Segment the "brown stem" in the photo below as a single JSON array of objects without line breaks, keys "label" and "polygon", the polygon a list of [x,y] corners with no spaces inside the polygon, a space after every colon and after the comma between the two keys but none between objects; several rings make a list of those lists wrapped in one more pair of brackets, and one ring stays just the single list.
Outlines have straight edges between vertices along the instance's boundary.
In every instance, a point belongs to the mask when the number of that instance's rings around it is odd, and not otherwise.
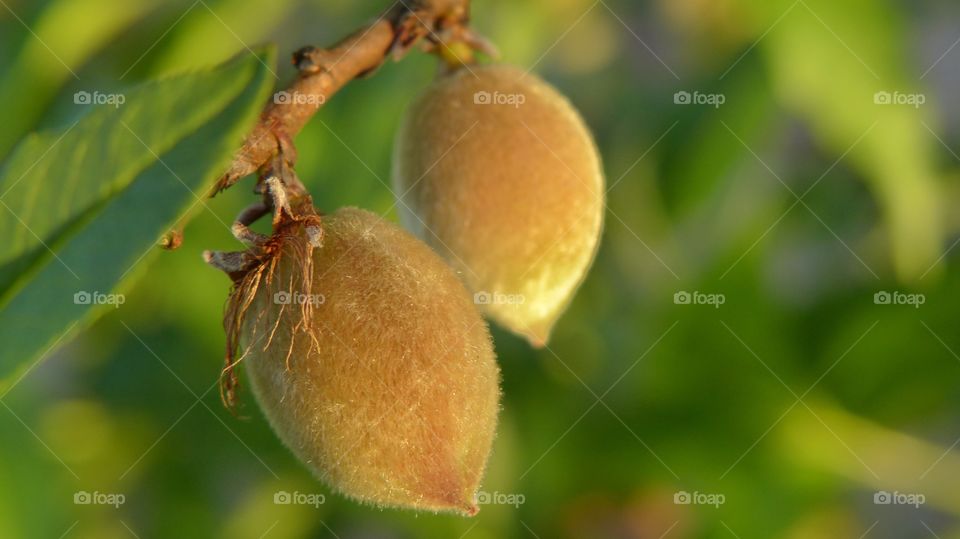
[{"label": "brown stem", "polygon": [[306,47],[294,53],[293,61],[301,73],[283,93],[278,92],[264,110],[259,121],[247,138],[227,171],[218,181],[214,194],[226,189],[242,178],[272,164],[278,155],[291,166],[297,155],[292,139],[325,102],[351,80],[374,71],[391,55],[397,59],[424,38],[435,44],[442,40],[439,36],[462,36],[465,42],[477,38],[465,28],[469,18],[469,0],[402,0],[376,21],[357,31],[329,49]]}]

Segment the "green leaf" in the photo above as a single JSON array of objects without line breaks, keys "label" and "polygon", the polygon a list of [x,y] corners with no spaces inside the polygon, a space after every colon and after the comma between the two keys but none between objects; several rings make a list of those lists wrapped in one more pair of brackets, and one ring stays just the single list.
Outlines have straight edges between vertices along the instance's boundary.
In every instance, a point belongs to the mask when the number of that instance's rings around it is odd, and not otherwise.
[{"label": "green leaf", "polygon": [[0,103],[5,103],[4,129],[0,130],[0,160],[4,157],[14,144],[33,127],[57,91],[66,80],[79,77],[75,74],[91,56],[119,33],[154,7],[156,1],[100,0],[56,0],[45,6],[36,20],[23,22],[29,29],[21,48],[15,55],[11,65],[4,68],[0,80]]},{"label": "green leaf", "polygon": [[[0,273],[7,281],[0,281],[0,339],[4,347],[0,362],[0,380],[9,380],[10,375],[113,306],[84,299],[95,294],[115,294],[129,285],[130,278],[156,250],[157,240],[176,223],[199,212],[215,178],[225,167],[257,117],[272,88],[271,65],[274,59],[273,50],[256,55],[247,55],[217,70],[151,83],[128,94],[124,106],[94,109],[65,133],[43,133],[21,146],[0,178],[0,187],[20,178],[25,186],[19,202],[38,200],[27,206],[16,206],[0,197],[0,232],[22,238],[12,247],[2,247],[7,270]],[[11,267],[16,267],[18,278],[11,282]],[[33,242],[18,230],[27,228]],[[47,151],[58,140],[55,149]]]},{"label": "green leaf", "polygon": [[231,0],[208,0],[202,3],[195,4],[157,47],[157,53],[142,62],[148,73],[156,75],[178,72],[188,69],[217,63],[244,51],[247,43],[257,43],[267,40],[281,23],[297,8],[303,7],[292,0],[249,0],[242,2]]},{"label": "green leaf", "polygon": [[704,93],[717,93],[730,97],[722,107],[688,107],[681,109],[684,115],[663,142],[663,159],[660,186],[670,210],[681,216],[685,216],[705,203],[714,204],[720,190],[728,188],[729,175],[743,157],[743,147],[740,141],[730,135],[730,129],[752,146],[765,140],[772,128],[776,107],[770,95],[763,66],[757,59],[748,57],[744,59],[730,75],[718,84],[710,86],[708,82],[692,85]]},{"label": "green leaf", "polygon": [[739,0],[763,37],[758,46],[765,55],[775,89],[783,103],[804,118],[819,141],[865,176],[885,217],[894,270],[903,281],[919,281],[932,270],[940,256],[944,238],[940,180],[934,161],[939,141],[926,126],[935,124],[936,112],[931,103],[921,107],[877,104],[874,96],[879,92],[910,94],[920,91],[908,76],[904,32],[896,10],[887,3],[858,0],[845,1]]},{"label": "green leaf", "polygon": [[119,106],[91,106],[83,118],[62,132],[46,132],[29,136],[11,157],[0,176],[0,234],[6,240],[0,243],[0,295],[7,290],[15,277],[42,255],[86,215],[127,185],[142,171],[186,136],[208,122],[241,93],[257,68],[263,68],[252,55],[221,69],[142,86],[126,93],[106,94],[125,101]]}]

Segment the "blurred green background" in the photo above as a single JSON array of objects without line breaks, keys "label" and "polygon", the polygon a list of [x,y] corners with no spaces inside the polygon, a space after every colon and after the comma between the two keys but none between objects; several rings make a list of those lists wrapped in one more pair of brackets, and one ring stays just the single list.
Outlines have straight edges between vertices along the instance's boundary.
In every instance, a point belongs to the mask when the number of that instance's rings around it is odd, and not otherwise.
[{"label": "blurred green background", "polygon": [[[532,68],[567,94],[592,127],[605,160],[610,202],[597,263],[545,351],[493,328],[504,380],[502,421],[482,491],[489,502],[474,519],[373,509],[342,499],[310,476],[275,437],[247,391],[240,420],[223,410],[215,387],[223,352],[222,309],[230,283],[200,261],[201,250],[238,248],[224,226],[251,200],[251,179],[215,199],[186,229],[183,248],[157,257],[127,294],[126,302],[29,372],[0,401],[0,537],[448,538],[960,538],[960,334],[957,329],[960,162],[960,6],[953,1],[789,0],[478,0],[472,25],[498,45],[505,61]],[[0,159],[30,130],[66,125],[76,113],[71,96],[81,89],[121,90],[142,81],[221,62],[262,42],[277,42],[283,58],[302,44],[330,44],[377,15],[386,4],[323,0],[0,0]],[[435,59],[415,53],[338,93],[298,137],[299,172],[322,210],[353,204],[395,217],[389,183],[392,137],[405,106],[435,75]],[[274,504],[277,492],[324,494],[319,506]],[[121,494],[120,507],[74,503],[78,493]],[[275,71],[284,84],[294,73],[285,60]]]}]

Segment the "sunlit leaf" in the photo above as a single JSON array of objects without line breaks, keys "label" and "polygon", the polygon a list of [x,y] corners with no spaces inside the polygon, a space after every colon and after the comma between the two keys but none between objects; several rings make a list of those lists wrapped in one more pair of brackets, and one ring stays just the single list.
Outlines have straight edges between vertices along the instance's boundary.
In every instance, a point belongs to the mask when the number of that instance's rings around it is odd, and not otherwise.
[{"label": "sunlit leaf", "polygon": [[149,66],[149,72],[154,75],[176,72],[218,63],[245,50],[249,47],[267,40],[274,29],[296,6],[292,0],[211,0],[190,4],[157,45],[155,57],[148,55],[141,61],[145,68]]},{"label": "sunlit leaf", "polygon": [[[222,68],[151,84],[132,92],[122,107],[92,111],[65,135],[59,132],[39,134],[36,140],[21,147],[13,162],[42,161],[22,178],[40,201],[33,210],[6,202],[2,209],[5,234],[17,234],[19,229],[40,230],[46,239],[40,245],[41,252],[20,249],[26,258],[13,259],[20,276],[12,284],[10,271],[0,301],[0,341],[5,345],[0,361],[0,376],[5,376],[62,340],[67,329],[76,329],[75,322],[88,322],[105,309],[116,307],[119,290],[154,251],[157,239],[175,223],[203,208],[203,201],[216,174],[224,168],[259,112],[274,81],[269,69],[274,57],[271,52],[243,57]],[[61,154],[43,157],[44,149],[60,138]],[[20,167],[11,167],[5,172],[3,184],[19,176]],[[94,190],[95,196],[84,195],[84,190]],[[217,81],[225,88],[214,90]]]},{"label": "sunlit leaf", "polygon": [[47,5],[35,21],[16,21],[29,26],[29,33],[10,65],[0,72],[0,103],[4,104],[4,127],[0,132],[0,161],[20,138],[34,126],[52,97],[66,80],[79,77],[77,73],[90,56],[111,40],[115,35],[148,12],[155,4],[154,0],[140,1],[116,0],[56,0]]},{"label": "sunlit leaf", "polygon": [[[867,178],[885,217],[895,272],[904,280],[917,280],[928,272],[940,255],[942,242],[940,194],[933,160],[936,137],[924,126],[931,124],[931,102],[917,108],[906,104],[885,104],[874,100],[879,95],[915,96],[920,90],[908,81],[903,31],[896,23],[897,14],[890,4],[861,0],[838,2],[823,0],[793,1],[741,0],[762,39],[757,47],[767,58],[773,84],[782,101],[805,119],[821,142],[839,156],[849,152],[845,159]],[[922,73],[922,69],[911,66],[914,74]]]}]

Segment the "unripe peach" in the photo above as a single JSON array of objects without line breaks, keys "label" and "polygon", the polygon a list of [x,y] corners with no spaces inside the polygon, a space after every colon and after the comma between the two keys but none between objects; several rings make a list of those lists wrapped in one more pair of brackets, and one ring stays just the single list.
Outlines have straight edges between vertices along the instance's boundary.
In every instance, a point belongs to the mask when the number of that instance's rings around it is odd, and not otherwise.
[{"label": "unripe peach", "polygon": [[595,257],[603,224],[605,190],[601,161],[588,127],[567,99],[544,81],[513,66],[470,67],[458,70],[437,80],[410,106],[396,140],[392,180],[400,202],[401,222],[444,256],[474,292],[476,301],[489,317],[540,346],[545,343],[556,320],[567,307]]},{"label": "unripe peach", "polygon": [[[344,494],[375,505],[475,514],[475,497],[493,441],[499,405],[499,371],[486,325],[472,303],[470,295],[449,267],[428,247],[398,227],[365,210],[347,208],[322,218],[323,244],[312,250],[312,270],[304,276],[302,254],[308,231],[303,229],[284,241],[269,278],[262,278],[242,321],[241,340],[251,384],[266,417],[285,444],[321,478]],[[304,306],[309,306],[309,318],[304,325]]]}]

